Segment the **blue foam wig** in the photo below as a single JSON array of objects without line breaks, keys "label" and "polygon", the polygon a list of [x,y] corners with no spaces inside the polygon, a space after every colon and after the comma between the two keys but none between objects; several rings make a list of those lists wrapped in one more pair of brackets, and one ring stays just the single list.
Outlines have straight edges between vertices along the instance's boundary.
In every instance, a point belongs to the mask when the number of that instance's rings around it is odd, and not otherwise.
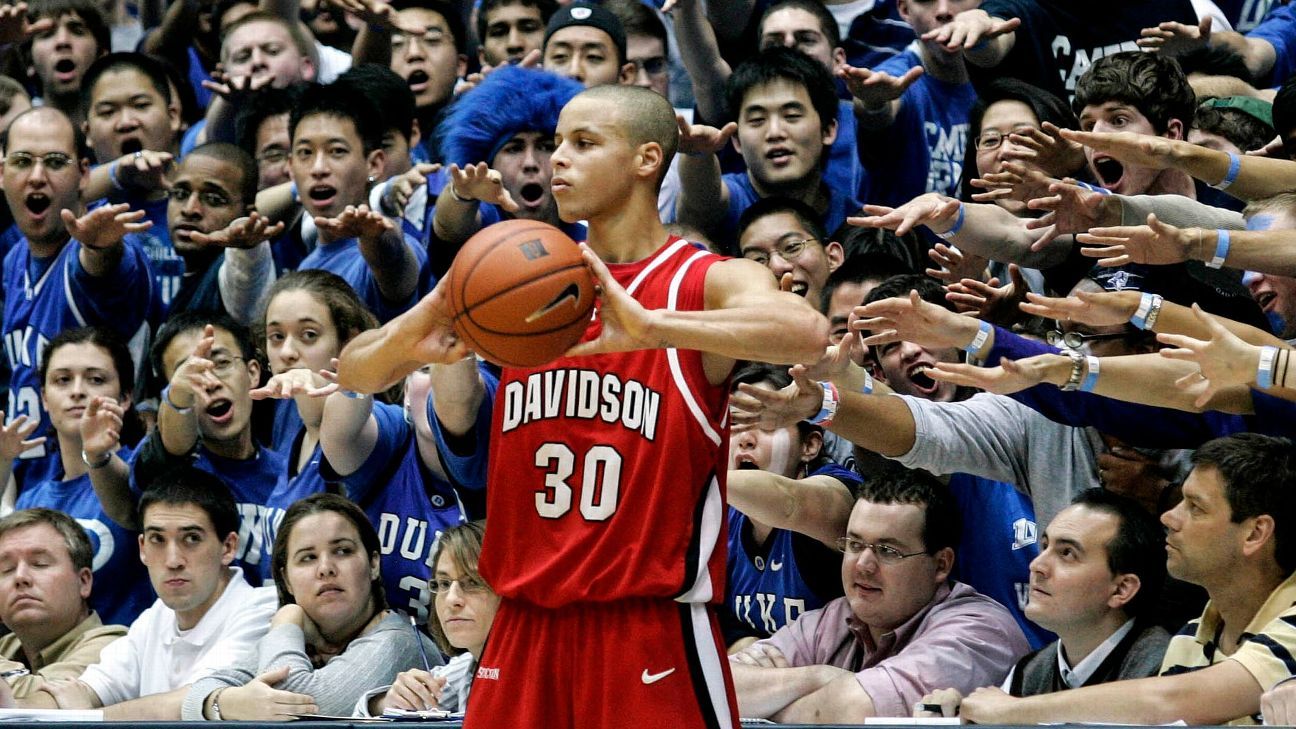
[{"label": "blue foam wig", "polygon": [[461,166],[491,161],[500,148],[518,133],[533,131],[551,134],[555,131],[561,108],[584,88],[580,83],[542,70],[523,68],[509,65],[495,70],[480,85],[464,94],[451,105],[436,131],[444,162]]}]

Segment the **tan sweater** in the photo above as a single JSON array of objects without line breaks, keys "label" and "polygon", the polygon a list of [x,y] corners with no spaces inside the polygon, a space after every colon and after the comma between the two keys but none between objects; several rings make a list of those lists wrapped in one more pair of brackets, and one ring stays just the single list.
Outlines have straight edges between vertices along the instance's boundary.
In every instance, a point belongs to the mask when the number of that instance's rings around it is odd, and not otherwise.
[{"label": "tan sweater", "polygon": [[11,633],[0,638],[0,673],[26,667],[32,673],[9,680],[15,698],[23,698],[39,690],[47,680],[79,677],[88,665],[98,662],[101,650],[110,643],[125,635],[126,627],[116,625],[104,626],[96,612],[91,611],[88,616],[71,630],[39,653],[35,665],[29,665],[17,636]]}]

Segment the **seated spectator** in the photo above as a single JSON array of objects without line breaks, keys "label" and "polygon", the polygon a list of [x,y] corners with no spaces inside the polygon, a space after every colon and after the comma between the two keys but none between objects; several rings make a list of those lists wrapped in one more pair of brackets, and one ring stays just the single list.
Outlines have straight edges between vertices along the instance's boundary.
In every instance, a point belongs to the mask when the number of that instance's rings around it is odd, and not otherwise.
[{"label": "seated spectator", "polygon": [[996,688],[983,688],[963,699],[960,716],[978,723],[1025,723],[1069,721],[1163,724],[1181,720],[1191,724],[1253,723],[1259,718],[1262,692],[1294,674],[1289,654],[1296,645],[1292,627],[1296,597],[1296,555],[1292,550],[1293,489],[1296,485],[1293,444],[1290,440],[1243,432],[1206,443],[1193,454],[1194,469],[1183,485],[1183,500],[1160,518],[1167,527],[1167,567],[1170,575],[1205,587],[1212,599],[1199,619],[1192,621],[1170,641],[1159,676],[1105,684],[1017,699]]},{"label": "seated spectator", "polygon": [[768,266],[778,280],[788,274],[792,276],[791,292],[806,298],[817,307],[829,276],[845,261],[841,243],[829,240],[814,211],[801,201],[782,197],[768,197],[758,201],[742,213],[737,226],[738,252],[744,257]]},{"label": "seated spectator", "polygon": [[[257,641],[265,634],[274,611],[274,593],[268,588],[254,589],[246,583],[239,568],[232,565],[238,542],[238,517],[234,503],[220,481],[204,471],[181,467],[158,479],[140,500],[140,557],[160,598],[131,625],[126,636],[103,650],[100,662],[88,668],[78,680],[47,685],[18,704],[36,708],[104,708],[105,720],[178,719],[188,685],[202,677],[239,663],[255,653]],[[265,699],[296,696],[264,687]],[[267,684],[280,680],[286,673],[268,677]]]},{"label": "seated spectator", "polygon": [[427,624],[443,653],[453,656],[446,664],[430,671],[416,668],[400,673],[393,684],[366,693],[356,704],[356,716],[374,716],[392,708],[414,711],[435,708],[453,712],[465,712],[476,667],[499,605],[499,597],[476,573],[484,532],[483,522],[470,522],[446,530],[439,537],[433,559],[435,577],[431,586],[435,603],[436,619]]},{"label": "seated spectator", "polygon": [[745,716],[770,717],[785,723],[861,723],[868,716],[907,716],[915,702],[934,688],[952,685],[963,690],[1001,681],[1016,660],[1028,651],[1027,643],[1008,611],[996,602],[949,578],[960,528],[956,507],[942,484],[921,472],[898,469],[865,481],[850,516],[846,535],[838,540],[843,553],[842,580],[846,595],[730,657],[740,713]]},{"label": "seated spectator", "polygon": [[[728,560],[725,603],[718,613],[730,652],[773,634],[810,610],[818,609],[842,594],[842,581],[833,551],[838,537],[844,532],[859,475],[831,461],[826,453],[822,427],[802,421],[793,426],[773,430],[749,429],[731,435],[729,452],[728,503]],[[744,383],[774,391],[792,382],[784,368],[752,362],[738,370],[731,379],[734,387]]]},{"label": "seated spectator", "polygon": [[126,634],[125,626],[104,624],[88,602],[93,593],[94,580],[91,568],[95,552],[85,530],[72,517],[48,508],[21,509],[0,520],[0,620],[12,631],[0,640],[0,673],[7,675],[0,692],[9,691],[15,699],[24,699],[52,680],[79,677],[88,665],[99,662],[101,649]]},{"label": "seated spectator", "polygon": [[[1029,696],[1119,680],[1157,675],[1170,635],[1150,620],[1166,571],[1161,554],[1162,530],[1153,516],[1133,500],[1097,488],[1083,492],[1049,524],[1042,539],[1042,552],[1032,563],[1030,599],[1025,614],[1059,635],[1059,640],[1021,658],[1003,685],[1013,696]],[[945,689],[926,696],[921,703],[940,705],[943,715],[955,716],[962,697],[957,690]]]},{"label": "seated spectator", "polygon": [[181,714],[184,720],[265,720],[290,718],[292,713],[308,713],[262,701],[262,679],[268,671],[287,668],[287,675],[278,686],[305,696],[326,715],[344,714],[354,707],[355,697],[379,685],[389,685],[399,672],[418,665],[429,654],[440,662],[435,646],[398,614],[388,610],[379,569],[379,536],[362,511],[346,498],[333,494],[314,494],[294,504],[285,515],[274,551],[274,578],[280,605],[266,633],[242,662],[197,680],[189,689]]},{"label": "seated spectator", "polygon": [[[78,520],[93,545],[93,568],[99,585],[90,602],[109,624],[130,625],[155,600],[145,568],[138,559],[138,526],[134,513],[108,513],[95,490],[126,490],[129,459],[140,433],[140,423],[131,409],[134,366],[126,344],[108,330],[100,328],[66,329],[46,346],[41,362],[42,401],[50,415],[57,440],[61,466],[56,478],[25,484],[17,496],[16,509],[47,507]],[[21,449],[20,445],[4,454],[9,456]],[[130,445],[122,446],[123,435]]]}]

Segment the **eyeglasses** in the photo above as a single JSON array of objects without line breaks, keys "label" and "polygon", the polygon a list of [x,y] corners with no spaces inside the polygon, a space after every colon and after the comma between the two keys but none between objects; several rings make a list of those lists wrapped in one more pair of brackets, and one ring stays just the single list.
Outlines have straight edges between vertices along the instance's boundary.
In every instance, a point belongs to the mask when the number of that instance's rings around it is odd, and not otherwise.
[{"label": "eyeglasses", "polygon": [[221,353],[215,353],[209,358],[213,365],[213,370],[216,375],[222,379],[228,376],[234,372],[237,362],[244,360],[242,356],[237,356]]},{"label": "eyeglasses", "polygon": [[[774,246],[772,253],[776,254],[786,262],[793,262],[802,255],[809,244],[818,240],[814,238],[786,240]],[[742,256],[747,259],[763,265],[768,265],[771,258],[771,253],[757,248],[752,248],[742,252]]]},{"label": "eyeglasses", "polygon": [[903,553],[890,545],[869,543],[850,537],[841,537],[836,540],[837,550],[851,556],[857,556],[866,550],[871,550],[879,563],[891,565],[896,564],[908,558],[929,553],[924,550],[911,553]]},{"label": "eyeglasses", "polygon": [[451,579],[439,578],[429,581],[429,585],[434,595],[441,596],[449,593],[452,586],[457,584],[461,592],[468,594],[478,594],[488,590],[489,586],[476,575],[466,575],[457,579]]},{"label": "eyeglasses", "polygon": [[658,56],[638,60],[634,59],[628,59],[628,62],[634,65],[636,69],[636,76],[640,70],[650,76],[656,76],[665,73],[667,69],[667,62],[665,57]]},{"label": "eyeglasses", "polygon": [[1090,342],[1125,338],[1127,333],[1087,334],[1073,331],[1063,332],[1059,330],[1051,330],[1044,335],[1048,344],[1057,347],[1077,350]]},{"label": "eyeglasses", "polygon": [[24,152],[12,152],[4,158],[5,165],[15,170],[24,171],[32,168],[38,159],[46,169],[52,172],[59,172],[74,163],[73,158],[60,152],[50,152],[39,156]]},{"label": "eyeglasses", "polygon": [[211,191],[196,191],[184,186],[175,186],[166,192],[171,201],[183,204],[187,203],[193,195],[197,194],[201,203],[207,207],[226,207],[232,203],[231,199],[222,193]]},{"label": "eyeglasses", "polygon": [[263,151],[256,158],[259,163],[268,164],[278,164],[287,160],[289,156],[289,150],[278,148],[271,148]]}]

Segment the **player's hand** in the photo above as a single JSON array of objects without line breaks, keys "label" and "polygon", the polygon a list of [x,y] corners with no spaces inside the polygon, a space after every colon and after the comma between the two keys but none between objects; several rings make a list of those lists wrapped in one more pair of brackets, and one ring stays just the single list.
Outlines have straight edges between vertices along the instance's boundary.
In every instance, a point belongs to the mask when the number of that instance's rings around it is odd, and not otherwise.
[{"label": "player's hand", "polygon": [[391,179],[383,194],[383,207],[390,213],[397,217],[402,217],[410,199],[418,188],[426,185],[428,176],[440,170],[442,166],[438,163],[419,163],[405,173]]},{"label": "player's hand", "polygon": [[586,243],[580,243],[582,257],[596,284],[599,302],[597,318],[600,323],[598,336],[592,340],[576,344],[567,352],[567,356],[584,356],[608,352],[617,352],[669,347],[669,344],[653,335],[657,313],[646,309],[615,280],[606,266]]},{"label": "player's hand", "polygon": [[867,108],[876,108],[884,106],[890,102],[903,96],[907,89],[924,74],[923,66],[915,66],[898,78],[887,73],[843,64],[835,74],[845,82],[849,92]]},{"label": "player's hand", "polygon": [[1044,121],[1040,128],[1028,127],[1016,130],[1008,135],[1008,141],[1012,142],[1012,146],[1004,150],[1002,158],[1030,163],[1047,175],[1058,178],[1074,174],[1085,166],[1086,160],[1082,145],[1064,138],[1059,127],[1050,122]]},{"label": "player's hand", "polygon": [[248,215],[235,219],[224,229],[207,233],[193,231],[189,234],[190,240],[201,245],[214,246],[225,248],[250,249],[281,234],[285,228],[284,222],[274,222],[254,211]]},{"label": "player's hand", "polygon": [[855,227],[885,228],[894,230],[897,235],[905,235],[918,225],[924,225],[937,233],[942,233],[952,228],[956,220],[960,205],[958,200],[936,193],[926,193],[896,208],[872,205],[863,205],[863,211],[868,215],[847,217],[846,222]]},{"label": "player's hand", "polygon": [[[915,706],[913,716],[917,718],[948,717],[958,717],[959,709],[963,696],[959,690],[952,688],[947,688],[934,691],[925,695]],[[939,706],[941,711],[935,712],[925,709],[924,706]]]},{"label": "player's hand", "polygon": [[731,661],[748,665],[766,668],[785,668],[789,665],[785,656],[775,646],[765,643],[757,642],[730,656]]},{"label": "player's hand", "polygon": [[172,404],[180,408],[196,407],[204,404],[208,392],[219,387],[222,383],[215,373],[215,366],[211,359],[211,352],[215,343],[215,333],[213,325],[206,325],[200,338],[191,354],[174,371],[169,384],[170,388],[168,396]]},{"label": "player's hand", "polygon": [[1073,322],[1093,327],[1113,326],[1127,323],[1136,312],[1141,300],[1141,293],[1133,291],[1109,292],[1094,292],[1080,291],[1069,297],[1050,297],[1028,292],[1019,307],[1024,313],[1061,322]]},{"label": "player's hand", "polygon": [[124,187],[142,191],[160,190],[166,187],[166,176],[174,168],[174,158],[171,153],[151,150],[142,150],[126,155],[115,161],[117,181]]},{"label": "player's hand", "polygon": [[372,245],[386,232],[396,230],[391,220],[379,212],[371,210],[367,205],[363,204],[358,206],[348,205],[338,216],[331,218],[315,217],[315,224],[327,241],[333,241],[356,237],[361,246]]},{"label": "player's hand", "polygon": [[1076,236],[1077,241],[1082,244],[1081,252],[1085,257],[1099,258],[1098,264],[1102,266],[1121,266],[1130,263],[1161,265],[1178,263],[1189,260],[1191,252],[1201,239],[1202,233],[1201,229],[1182,229],[1159,221],[1154,214],[1149,214],[1146,225],[1096,228]]},{"label": "player's hand", "polygon": [[934,42],[943,46],[948,53],[971,50],[983,43],[1010,32],[1014,32],[1022,24],[1019,18],[1003,20],[990,16],[987,12],[978,9],[959,13],[952,21],[923,35],[921,40]]},{"label": "player's hand", "polygon": [[223,689],[219,699],[222,719],[246,721],[281,721],[290,720],[297,714],[318,714],[318,708],[312,696],[271,688],[289,676],[289,668],[284,666],[266,671],[244,686]]},{"label": "player's hand", "polygon": [[720,128],[699,124],[689,124],[682,116],[677,116],[677,123],[680,133],[678,151],[683,154],[692,155],[700,155],[715,154],[722,150],[737,131],[737,123],[729,122]]},{"label": "player's hand", "polygon": [[1027,221],[1026,228],[1039,231],[1039,235],[1030,248],[1034,251],[1041,250],[1060,235],[1083,233],[1109,222],[1119,222],[1119,205],[1108,195],[1081,187],[1069,178],[1063,181],[1051,181],[1046,188],[1049,194],[1032,199],[1027,202],[1028,209],[1047,211],[1045,215]]},{"label": "player's hand", "polygon": [[925,370],[925,374],[935,381],[976,388],[1000,395],[1013,394],[1050,380],[1050,372],[1064,366],[1068,377],[1072,361],[1068,356],[1053,354],[1042,354],[1016,361],[1003,358],[999,367],[981,367],[959,363],[939,362]]},{"label": "player's hand", "polygon": [[877,346],[905,341],[933,349],[960,348],[968,345],[976,337],[980,324],[976,319],[955,313],[943,307],[923,300],[915,289],[906,297],[896,297],[875,301],[853,310],[859,319],[850,326],[857,331],[867,330],[874,333],[863,340],[864,345]]},{"label": "player's hand", "polygon": [[1175,56],[1183,55],[1209,46],[1211,37],[1213,19],[1208,15],[1201,18],[1199,24],[1193,25],[1172,21],[1162,22],[1158,26],[1141,29],[1141,36],[1136,42],[1140,48],[1150,51],[1159,52]]},{"label": "player's hand", "polygon": [[80,420],[79,426],[82,442],[82,448],[88,460],[97,463],[104,455],[117,449],[119,445],[125,410],[113,397],[95,396],[90,401]]},{"label": "player's hand", "polygon": [[122,245],[125,234],[142,232],[152,227],[152,221],[137,222],[145,218],[145,210],[130,211],[130,204],[123,203],[114,205],[104,205],[77,218],[71,210],[65,209],[61,210],[61,217],[70,235],[89,250],[103,250]]},{"label": "player's hand", "polygon": [[15,4],[0,6],[0,44],[5,45],[17,44],[54,28],[56,23],[55,18],[45,17],[34,22],[28,22],[28,4],[24,2],[19,2]]},{"label": "player's hand", "polygon": [[812,417],[821,409],[824,395],[822,387],[806,376],[804,370],[793,369],[793,382],[780,390],[772,390],[748,384],[740,384],[730,397],[730,417],[733,429],[739,431],[756,428],[769,431],[789,426]]},{"label": "player's hand", "polygon": [[496,205],[508,212],[515,212],[520,208],[503,184],[501,173],[483,162],[467,165],[461,168],[453,163],[449,167],[451,193],[465,200],[475,200]]},{"label": "player's hand", "polygon": [[303,367],[288,370],[273,376],[261,387],[250,390],[249,395],[254,399],[288,399],[300,395],[313,398],[326,397],[337,389],[335,385],[318,373]]},{"label": "player's hand", "polygon": [[1174,146],[1171,141],[1163,137],[1129,132],[1088,132],[1065,129],[1060,129],[1059,134],[1066,140],[1080,144],[1115,159],[1124,165],[1143,167],[1154,169],[1167,169],[1173,164]]},{"label": "player's hand", "polygon": [[1168,358],[1196,362],[1201,372],[1188,374],[1176,381],[1176,386],[1183,388],[1200,386],[1200,380],[1205,379],[1207,384],[1195,402],[1196,407],[1204,407],[1218,392],[1231,386],[1241,385],[1254,386],[1262,349],[1240,339],[1194,303],[1192,309],[1199,322],[1209,330],[1209,339],[1201,340],[1183,335],[1161,333],[1156,336],[1159,341],[1172,347],[1161,349],[1158,354]]},{"label": "player's hand", "polygon": [[[15,460],[24,452],[31,448],[41,445],[47,440],[45,436],[34,438],[29,437],[37,428],[40,424],[39,418],[33,419],[26,415],[20,415],[0,426],[0,459]],[[0,411],[0,420],[4,420],[4,413]]]},{"label": "player's hand", "polygon": [[398,674],[383,700],[381,706],[384,711],[394,708],[410,711],[421,711],[437,708],[446,683],[446,678],[433,675],[429,672],[421,669],[411,669]]},{"label": "player's hand", "polygon": [[[431,292],[417,303],[404,316],[410,324],[410,330],[418,333],[418,340],[410,342],[412,358],[420,362],[447,364],[457,362],[472,354],[468,346],[454,331],[445,287],[448,275],[440,280]],[[346,388],[343,368],[346,364],[344,359],[338,366],[338,383]]]}]

